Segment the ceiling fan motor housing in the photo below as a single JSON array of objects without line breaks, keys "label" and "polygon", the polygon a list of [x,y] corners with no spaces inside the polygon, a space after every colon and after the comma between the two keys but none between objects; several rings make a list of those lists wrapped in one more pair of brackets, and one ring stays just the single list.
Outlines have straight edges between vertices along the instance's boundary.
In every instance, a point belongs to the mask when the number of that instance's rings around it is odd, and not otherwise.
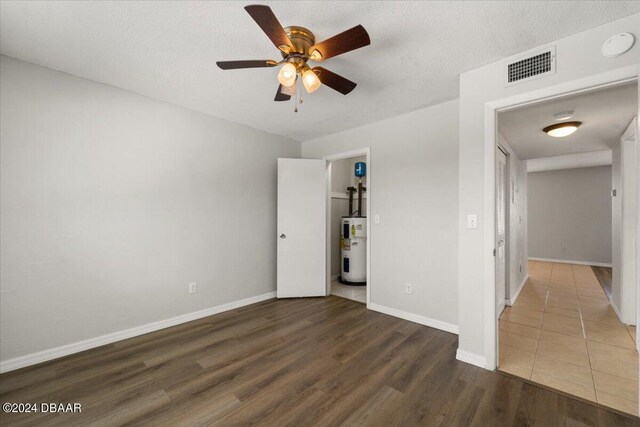
[{"label": "ceiling fan motor housing", "polygon": [[283,58],[286,58],[292,54],[296,54],[305,57],[305,63],[310,49],[315,43],[315,36],[311,31],[303,27],[295,26],[290,26],[284,28],[284,29],[294,48],[291,52],[288,46],[284,46],[280,47]]}]

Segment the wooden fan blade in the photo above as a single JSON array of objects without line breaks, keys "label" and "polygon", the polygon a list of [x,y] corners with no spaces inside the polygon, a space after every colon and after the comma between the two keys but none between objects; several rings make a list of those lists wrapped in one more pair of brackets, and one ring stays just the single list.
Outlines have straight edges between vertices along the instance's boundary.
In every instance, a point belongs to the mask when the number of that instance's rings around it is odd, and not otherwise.
[{"label": "wooden fan blade", "polygon": [[324,68],[320,67],[314,67],[312,70],[318,77],[321,83],[345,95],[351,92],[357,85],[356,83],[349,80],[343,77]]},{"label": "wooden fan blade", "polygon": [[[370,39],[368,33],[362,25],[357,26],[352,28],[314,45],[309,50],[309,54],[312,60],[322,61],[335,56],[366,46],[370,44]],[[314,53],[314,51],[318,51],[319,53]]]},{"label": "wooden fan blade", "polygon": [[269,6],[263,5],[249,5],[244,8],[265,33],[278,49],[286,51],[287,53],[293,50],[294,48],[284,29]]},{"label": "wooden fan blade", "polygon": [[276,96],[273,101],[286,101],[290,99],[291,97],[295,95],[296,91],[297,76],[296,79],[296,83],[295,83],[291,86],[287,87],[280,84],[277,91]]},{"label": "wooden fan blade", "polygon": [[284,93],[283,90],[284,87],[280,84],[278,87],[276,95],[274,99],[274,101],[288,101],[291,97],[291,95]]},{"label": "wooden fan blade", "polygon": [[234,69],[257,68],[267,67],[271,67],[275,66],[278,62],[271,60],[244,60],[240,61],[217,61],[216,63],[218,67],[224,70]]}]

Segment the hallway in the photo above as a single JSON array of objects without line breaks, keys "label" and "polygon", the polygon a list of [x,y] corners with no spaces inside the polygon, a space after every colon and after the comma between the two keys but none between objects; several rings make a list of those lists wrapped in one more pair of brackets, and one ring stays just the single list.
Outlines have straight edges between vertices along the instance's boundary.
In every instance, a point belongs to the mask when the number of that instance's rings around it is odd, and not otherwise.
[{"label": "hallway", "polygon": [[505,309],[500,317],[499,330],[499,370],[509,373],[620,411],[638,415],[638,353],[635,349],[635,327],[621,324],[611,306],[590,266],[529,261],[529,277],[514,305]]}]

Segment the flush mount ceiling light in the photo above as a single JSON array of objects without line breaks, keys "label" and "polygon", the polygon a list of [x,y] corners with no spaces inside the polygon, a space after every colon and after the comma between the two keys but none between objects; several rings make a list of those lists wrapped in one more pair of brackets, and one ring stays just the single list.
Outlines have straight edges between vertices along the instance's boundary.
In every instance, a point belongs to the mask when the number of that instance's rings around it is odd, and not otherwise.
[{"label": "flush mount ceiling light", "polygon": [[224,70],[250,68],[272,67],[283,64],[278,74],[279,84],[274,101],[287,101],[294,95],[296,106],[293,110],[297,112],[297,104],[302,102],[298,95],[300,91],[296,91],[296,83],[300,81],[308,93],[314,92],[323,84],[345,95],[349,93],[356,87],[355,83],[322,67],[309,68],[307,61],[322,61],[361,48],[370,44],[369,35],[361,24],[316,44],[314,33],[307,29],[297,26],[282,27],[272,10],[267,5],[251,5],[244,8],[279,50],[283,59],[279,62],[272,60],[218,61],[217,65]]},{"label": "flush mount ceiling light", "polygon": [[560,123],[548,126],[543,129],[543,132],[547,133],[550,136],[558,138],[565,137],[574,133],[582,123],[578,121],[568,122]]}]

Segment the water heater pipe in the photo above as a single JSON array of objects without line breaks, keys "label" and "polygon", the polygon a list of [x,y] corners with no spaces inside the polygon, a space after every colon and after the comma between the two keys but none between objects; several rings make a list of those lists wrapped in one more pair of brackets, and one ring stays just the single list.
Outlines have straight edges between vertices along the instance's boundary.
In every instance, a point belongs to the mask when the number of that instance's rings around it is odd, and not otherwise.
[{"label": "water heater pipe", "polygon": [[349,217],[352,217],[354,212],[353,209],[353,194],[356,190],[356,188],[354,187],[348,187],[347,190],[349,194]]}]

